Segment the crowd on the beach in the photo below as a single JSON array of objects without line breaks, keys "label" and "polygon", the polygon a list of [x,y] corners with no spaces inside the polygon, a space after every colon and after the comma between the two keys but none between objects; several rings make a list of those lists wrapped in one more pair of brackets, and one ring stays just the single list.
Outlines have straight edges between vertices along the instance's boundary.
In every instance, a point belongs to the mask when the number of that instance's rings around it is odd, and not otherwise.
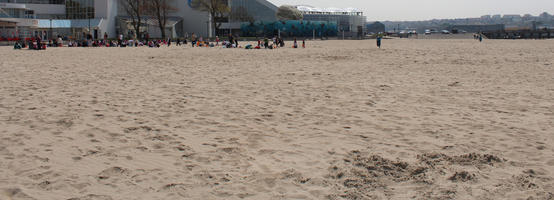
[{"label": "crowd on the beach", "polygon": [[[172,38],[162,39],[150,39],[147,35],[141,39],[128,39],[121,35],[116,39],[109,39],[106,34],[103,39],[95,39],[89,34],[85,35],[84,39],[77,40],[65,39],[61,36],[57,36],[55,39],[45,40],[39,36],[31,38],[27,38],[25,41],[21,40],[15,42],[14,49],[23,49],[25,48],[37,50],[43,50],[50,47],[142,47],[159,48],[166,45],[168,47],[172,45],[181,46],[188,46],[189,44],[193,47],[209,47],[232,48],[257,49],[273,49],[285,47],[285,42],[283,38],[276,36],[271,39],[266,37],[262,40],[258,40],[258,45],[254,46],[250,44],[243,46],[239,45],[238,37],[230,33],[226,39],[227,40],[222,40],[217,36],[214,38],[204,38],[193,33],[189,37],[188,34],[183,38],[171,39]],[[300,47],[296,38],[294,38],[292,48],[298,48]],[[302,40],[302,48],[306,48],[305,40]]]},{"label": "crowd on the beach", "polygon": [[483,40],[483,35],[480,33],[476,34],[473,34],[473,38],[476,40],[479,40],[481,43]]}]

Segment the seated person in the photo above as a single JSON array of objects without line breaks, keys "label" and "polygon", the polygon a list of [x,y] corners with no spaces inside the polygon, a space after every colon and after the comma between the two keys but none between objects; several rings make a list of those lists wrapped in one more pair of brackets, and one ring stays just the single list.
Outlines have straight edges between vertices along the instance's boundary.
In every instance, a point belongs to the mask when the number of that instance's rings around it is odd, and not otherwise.
[{"label": "seated person", "polygon": [[14,49],[17,50],[23,49],[22,48],[22,47],[20,43],[18,42],[17,41],[14,45]]}]

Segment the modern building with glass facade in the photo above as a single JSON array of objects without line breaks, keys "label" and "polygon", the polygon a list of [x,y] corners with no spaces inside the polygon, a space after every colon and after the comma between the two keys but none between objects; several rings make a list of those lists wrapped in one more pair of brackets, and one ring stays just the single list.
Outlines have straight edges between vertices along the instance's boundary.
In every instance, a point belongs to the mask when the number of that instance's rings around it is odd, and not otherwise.
[{"label": "modern building with glass facade", "polygon": [[25,38],[39,36],[46,38],[52,38],[58,35],[70,38],[82,38],[85,33],[89,33],[99,38],[105,33],[112,37],[116,36],[115,24],[117,13],[117,0],[0,0],[0,22],[11,23],[13,26],[0,26],[0,37],[14,37]]},{"label": "modern building with glass facade", "polygon": [[[142,21],[140,33],[134,33],[129,16],[122,7],[120,0],[0,0],[0,37],[17,37],[24,38],[39,35],[50,38],[59,35],[78,39],[89,33],[96,38],[103,38],[105,34],[110,38],[117,38],[119,34],[129,37],[139,36],[147,34],[152,38],[161,38],[161,33],[154,19],[145,16]],[[277,21],[276,15],[278,7],[267,0],[224,0],[231,10],[228,16],[218,19],[222,23],[217,32],[212,26],[211,19],[207,12],[202,12],[192,7],[191,0],[171,0],[174,9],[170,14],[166,28],[167,37],[183,37],[194,33],[199,36],[206,36],[223,35],[231,32],[236,33],[240,31],[241,24],[245,22],[262,21]],[[337,23],[339,31],[356,32],[366,22],[363,13],[354,9],[344,10],[323,10],[305,6],[297,6],[303,12],[305,21],[324,21]]]},{"label": "modern building with glass facade", "polygon": [[[54,36],[60,35],[65,37],[78,39],[89,33],[96,38],[103,38],[105,34],[110,38],[117,38],[120,34],[131,38],[128,20],[128,16],[121,7],[121,0],[0,0],[0,37],[6,38],[15,37],[24,38],[38,36],[45,38],[51,38]],[[168,22],[168,37],[182,37],[186,32],[191,33],[195,32],[198,35],[207,35],[212,30],[208,26],[209,18],[206,13],[195,10],[191,8],[188,0],[177,0],[172,1],[175,11],[171,13]],[[144,22],[142,25],[152,38],[160,37],[160,32],[155,21],[150,17],[145,17]]]},{"label": "modern building with glass facade", "polygon": [[277,21],[276,14],[278,7],[270,2],[266,0],[226,0],[231,10],[228,17],[223,22],[217,34],[220,35],[226,35],[230,32],[235,33],[233,34],[240,32],[241,24],[245,22],[262,21]]},{"label": "modern building with glass facade", "polygon": [[343,32],[349,37],[360,36],[364,33],[366,18],[361,10],[354,8],[348,8],[344,9],[336,8],[317,8],[309,6],[297,6],[295,7],[303,13],[303,20],[308,21],[317,21],[336,22],[337,26],[339,32]]},{"label": "modern building with glass facade", "polygon": [[[134,33],[129,16],[121,6],[120,0],[0,0],[0,36],[7,37],[17,36],[22,37],[34,36],[38,34],[47,37],[61,35],[73,38],[80,38],[85,34],[90,32],[95,38],[102,38],[106,33],[110,38],[114,38],[121,34],[126,36],[135,35],[139,36],[147,33],[152,38],[161,37],[161,32],[157,26],[156,21],[150,17],[145,16],[141,25],[141,33]],[[191,5],[191,0],[173,0],[171,6],[176,9],[170,14],[166,31],[168,37],[181,37],[194,33],[200,36],[212,36],[216,33],[215,29],[211,24],[211,19],[208,13],[195,10]],[[266,0],[225,0],[232,10],[228,17],[219,19],[222,24],[218,35],[226,34],[231,30],[240,30],[240,23],[253,20],[274,21],[277,7]]]}]

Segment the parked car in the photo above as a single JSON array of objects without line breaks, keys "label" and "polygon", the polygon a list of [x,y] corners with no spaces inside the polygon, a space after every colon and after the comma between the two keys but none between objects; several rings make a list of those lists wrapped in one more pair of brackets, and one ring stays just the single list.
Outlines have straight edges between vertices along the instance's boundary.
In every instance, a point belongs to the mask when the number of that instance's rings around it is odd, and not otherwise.
[{"label": "parked car", "polygon": [[447,30],[442,30],[441,33],[444,34],[449,34],[451,33]]}]

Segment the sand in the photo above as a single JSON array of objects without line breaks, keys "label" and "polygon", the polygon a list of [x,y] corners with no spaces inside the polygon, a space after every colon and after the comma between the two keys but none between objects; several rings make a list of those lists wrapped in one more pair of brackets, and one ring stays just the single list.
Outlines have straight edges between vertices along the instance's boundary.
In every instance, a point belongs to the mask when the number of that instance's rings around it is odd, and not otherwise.
[{"label": "sand", "polygon": [[486,40],[482,43],[472,40],[424,40],[394,39],[383,41],[383,49],[376,49],[374,41],[327,41],[309,42],[306,49],[255,50],[176,47],[155,49],[145,48],[54,48],[43,51],[15,51],[8,47],[0,47],[0,199],[69,199],[73,200],[148,199],[554,199],[554,40]]}]

